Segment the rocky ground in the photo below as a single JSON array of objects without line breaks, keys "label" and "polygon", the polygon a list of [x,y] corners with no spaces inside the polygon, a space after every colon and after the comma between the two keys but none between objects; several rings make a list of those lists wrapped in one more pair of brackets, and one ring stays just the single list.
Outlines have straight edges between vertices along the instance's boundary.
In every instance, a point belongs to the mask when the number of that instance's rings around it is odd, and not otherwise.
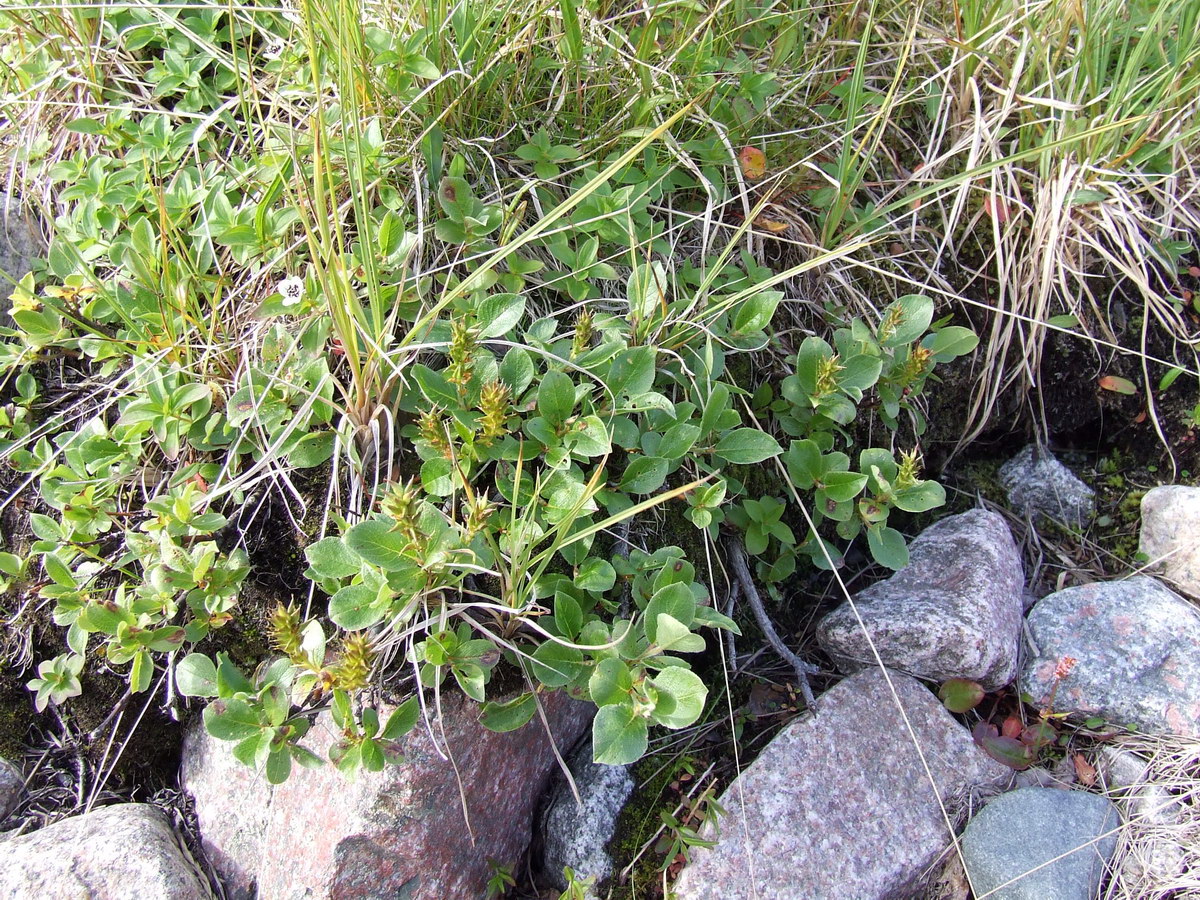
[{"label": "rocky ground", "polygon": [[[982,506],[935,522],[912,541],[910,566],[844,599],[816,625],[817,640],[844,678],[823,692],[814,709],[792,719],[724,790],[698,832],[673,890],[681,898],[889,898],[906,897],[1089,898],[1098,896],[1117,864],[1133,867],[1146,880],[1169,885],[1200,865],[1198,845],[1178,836],[1195,833],[1200,811],[1178,784],[1156,778],[1151,759],[1137,751],[1137,741],[1200,742],[1200,574],[1200,488],[1161,487],[1141,500],[1144,575],[1069,586],[1035,598],[1005,516]],[[200,838],[193,855],[169,816],[147,803],[114,803],[24,834],[21,827],[1,835],[0,890],[13,897],[336,897],[475,898],[504,886],[527,858],[543,872],[531,880],[564,889],[566,866],[578,876],[575,889],[600,898],[615,872],[608,848],[636,781],[627,770],[590,763],[585,706],[558,695],[547,698],[544,718],[506,735],[478,728],[468,705],[448,696],[402,747],[408,763],[348,783],[330,768],[304,770],[274,789],[234,760],[225,745],[195,728],[186,739],[180,782],[192,799]],[[1079,525],[1093,515],[1091,491],[1047,453],[1029,450],[1000,471],[1013,508],[1023,516]],[[10,761],[0,764],[0,817],[19,822],[26,774]],[[317,753],[335,732],[330,723],[318,723],[311,740]],[[1157,838],[1134,848],[1135,824],[1155,825]],[[554,774],[570,748],[571,781]]]}]

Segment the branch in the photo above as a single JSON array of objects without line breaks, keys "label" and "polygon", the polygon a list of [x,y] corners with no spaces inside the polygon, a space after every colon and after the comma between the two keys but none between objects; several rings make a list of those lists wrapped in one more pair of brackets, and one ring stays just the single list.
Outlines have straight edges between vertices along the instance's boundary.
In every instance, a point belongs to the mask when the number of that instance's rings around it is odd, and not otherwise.
[{"label": "branch", "polygon": [[725,541],[725,545],[730,558],[733,570],[745,596],[749,601],[758,625],[777,654],[792,666],[807,706],[811,709],[816,709],[815,699],[807,676],[819,674],[819,670],[814,666],[801,660],[796,654],[789,650],[777,633],[766,612],[760,595],[752,579],[746,552],[740,539],[727,534]]}]

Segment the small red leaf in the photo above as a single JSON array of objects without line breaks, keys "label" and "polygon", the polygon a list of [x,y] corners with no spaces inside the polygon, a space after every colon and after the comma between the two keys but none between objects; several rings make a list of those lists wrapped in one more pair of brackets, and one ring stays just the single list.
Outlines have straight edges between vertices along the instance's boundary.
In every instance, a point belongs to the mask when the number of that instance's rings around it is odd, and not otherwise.
[{"label": "small red leaf", "polygon": [[1025,727],[1021,719],[1015,715],[1009,715],[1002,724],[1001,730],[1001,734],[1006,737],[1015,739],[1019,737]]},{"label": "small red leaf", "polygon": [[767,162],[764,152],[759,149],[751,146],[745,146],[739,152],[739,162],[744,176],[749,179],[754,180],[761,178],[766,174]]},{"label": "small red leaf", "polygon": [[1034,758],[1033,748],[1019,741],[998,735],[994,726],[982,721],[974,728],[973,735],[976,744],[989,756],[999,762],[1015,770],[1022,770],[1032,765]]},{"label": "small red leaf", "polygon": [[1138,392],[1135,384],[1129,380],[1118,376],[1110,375],[1104,375],[1099,380],[1099,385],[1102,389],[1125,395],[1134,395]]},{"label": "small red leaf", "polygon": [[985,212],[999,223],[1004,223],[1009,220],[1010,214],[1008,206],[1004,200],[994,195],[988,195],[984,200],[983,205]]},{"label": "small red leaf", "polygon": [[1095,785],[1097,781],[1097,769],[1085,759],[1082,754],[1076,753],[1072,758],[1077,778],[1086,787],[1091,787]]}]

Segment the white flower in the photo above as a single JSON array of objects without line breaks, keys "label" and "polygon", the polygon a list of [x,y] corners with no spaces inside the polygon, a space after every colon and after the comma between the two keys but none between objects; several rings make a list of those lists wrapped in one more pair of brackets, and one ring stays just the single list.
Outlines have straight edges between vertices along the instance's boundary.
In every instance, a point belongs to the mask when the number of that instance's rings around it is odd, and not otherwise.
[{"label": "white flower", "polygon": [[283,305],[289,307],[298,304],[303,297],[304,293],[304,280],[298,277],[289,277],[279,282],[276,288],[277,292],[281,295]]}]

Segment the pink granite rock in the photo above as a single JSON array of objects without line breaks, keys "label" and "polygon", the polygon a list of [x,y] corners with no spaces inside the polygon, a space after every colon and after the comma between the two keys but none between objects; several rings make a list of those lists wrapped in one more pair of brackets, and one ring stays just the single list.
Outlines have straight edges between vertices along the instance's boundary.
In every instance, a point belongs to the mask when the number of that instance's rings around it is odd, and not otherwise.
[{"label": "pink granite rock", "polygon": [[[377,773],[361,773],[353,782],[329,765],[316,769],[295,769],[286,783],[272,788],[264,778],[232,759],[228,745],[196,728],[185,738],[182,784],[194,797],[205,851],[225,882],[231,900],[279,900],[327,898],[354,900],[387,896],[415,900],[482,897],[490,874],[489,858],[507,866],[517,863],[529,844],[535,806],[557,764],[550,741],[538,717],[517,731],[501,734],[488,731],[477,723],[478,706],[455,693],[442,697],[442,716],[436,743],[422,723],[402,743],[406,762]],[[558,692],[542,700],[560,751],[566,752],[587,727],[593,709]],[[305,745],[324,758],[337,735],[327,714],[319,717]],[[436,746],[448,749],[454,765],[439,756]],[[459,782],[468,807],[465,820]]]},{"label": "pink granite rock", "polygon": [[[878,900],[919,896],[925,880],[936,876],[936,863],[953,841],[938,798],[955,824],[972,790],[991,791],[1009,782],[1012,772],[986,756],[974,744],[967,730],[952,718],[928,689],[907,675],[889,673],[904,712],[903,717],[883,673],[876,668],[847,678],[822,696],[816,714],[791,723],[731,785],[719,800],[726,813],[719,820],[719,833],[706,828],[703,837],[720,837],[714,849],[695,848],[674,890],[680,900]],[[925,764],[904,719],[914,730]]]},{"label": "pink granite rock", "polygon": [[1017,656],[1025,598],[1022,560],[1006,522],[997,514],[979,509],[942,519],[921,533],[910,545],[910,564],[884,581],[875,584],[856,595],[854,609],[846,602],[823,618],[817,628],[818,641],[842,671],[853,671],[875,663],[871,642],[885,665],[924,678],[940,681],[958,677],[976,680],[989,692],[1009,684],[1017,673]]},{"label": "pink granite rock", "polygon": [[[1071,587],[1052,593],[1035,604],[1027,619],[1036,650],[1025,663],[1019,685],[1039,705],[1052,703],[1055,712],[1070,713],[1082,718],[1096,716],[1118,725],[1134,725],[1144,731],[1200,738],[1200,609],[1149,576],[1136,576],[1124,580]],[[1055,670],[1066,656],[1076,660],[1065,677],[1058,679]]]},{"label": "pink granite rock", "polygon": [[156,900],[208,900],[211,896],[210,888],[177,838],[166,815],[156,807],[139,803],[122,803],[68,818],[38,830],[0,843],[0,897],[19,900],[129,900],[152,897]]}]

